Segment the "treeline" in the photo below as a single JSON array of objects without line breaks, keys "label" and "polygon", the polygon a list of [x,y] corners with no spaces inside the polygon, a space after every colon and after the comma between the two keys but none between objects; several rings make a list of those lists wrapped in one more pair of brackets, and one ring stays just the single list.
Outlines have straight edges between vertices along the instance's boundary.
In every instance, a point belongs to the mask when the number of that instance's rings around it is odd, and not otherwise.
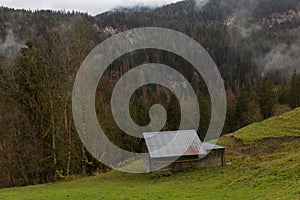
[{"label": "treeline", "polygon": [[80,65],[84,58],[94,46],[96,40],[93,36],[91,27],[79,19],[73,23],[62,32],[61,30],[50,32],[51,38],[46,42],[42,41],[38,42],[28,41],[25,47],[21,49],[20,53],[9,66],[1,65],[1,80],[0,121],[1,125],[0,134],[0,182],[1,186],[11,186],[36,184],[55,180],[73,175],[84,174],[82,175],[90,174],[98,168],[102,169],[100,165],[91,158],[81,143],[74,128],[71,107],[71,96],[75,75]]},{"label": "treeline", "polygon": [[36,38],[38,37],[43,38],[47,38],[48,34],[53,28],[59,24],[62,25],[71,21],[77,18],[82,18],[86,21],[90,23],[94,21],[93,17],[87,15],[89,14],[72,11],[73,12],[67,11],[62,11],[40,10],[33,11],[23,10],[8,8],[1,6],[0,9],[0,24],[1,22],[0,31],[0,35],[2,39],[6,37],[8,28],[10,27],[19,40],[25,40],[29,38]]}]

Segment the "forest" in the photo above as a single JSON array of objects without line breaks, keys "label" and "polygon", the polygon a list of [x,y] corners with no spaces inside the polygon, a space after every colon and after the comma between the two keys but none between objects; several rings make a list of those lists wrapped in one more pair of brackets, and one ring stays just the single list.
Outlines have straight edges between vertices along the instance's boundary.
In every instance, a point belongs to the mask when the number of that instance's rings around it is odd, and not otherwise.
[{"label": "forest", "polygon": [[[110,170],[91,156],[80,141],[74,125],[72,113],[72,90],[76,74],[82,62],[92,49],[110,36],[129,29],[140,27],[163,27],[179,31],[188,35],[201,44],[209,53],[218,67],[224,80],[228,102],[226,122],[222,134],[230,133],[254,122],[259,122],[272,116],[279,115],[300,106],[300,48],[300,4],[298,0],[271,0],[257,1],[235,0],[212,0],[206,5],[199,7],[195,1],[189,0],[151,10],[127,11],[117,10],[94,16],[76,12],[34,11],[18,10],[0,7],[0,150],[0,187],[10,187],[37,184],[66,179],[72,177],[92,175]],[[197,94],[201,112],[198,134],[203,139],[209,124],[211,115],[210,100],[207,88],[200,76],[186,60],[169,52],[151,49],[143,49],[123,55],[112,63],[101,79],[96,93],[96,107],[98,119],[108,136],[117,146],[132,152],[139,152],[138,139],[127,135],[120,130],[113,119],[110,104],[111,93],[121,76],[136,66],[147,63],[161,63],[171,66],[185,76],[190,82]],[[150,107],[158,103],[164,106],[169,116],[163,130],[177,130],[180,119],[180,108],[177,98],[165,87],[154,85],[146,85],[137,90],[131,99],[130,112],[133,119],[139,125],[147,125],[150,121],[148,113]]]}]

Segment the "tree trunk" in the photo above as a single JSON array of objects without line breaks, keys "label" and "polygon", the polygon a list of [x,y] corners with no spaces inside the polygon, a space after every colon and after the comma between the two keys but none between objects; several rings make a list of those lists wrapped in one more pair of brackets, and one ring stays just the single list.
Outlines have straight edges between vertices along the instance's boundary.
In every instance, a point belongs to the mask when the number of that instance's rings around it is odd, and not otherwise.
[{"label": "tree trunk", "polygon": [[85,176],[87,175],[86,169],[86,165],[88,161],[87,160],[86,153],[85,152],[85,148],[83,144],[82,147],[82,158],[83,162],[82,167],[82,175]]},{"label": "tree trunk", "polygon": [[68,151],[67,154],[68,155],[67,160],[67,170],[66,174],[68,178],[70,175],[71,156],[72,154],[71,150],[72,140],[71,133],[69,127],[68,118],[67,107],[67,103],[65,100],[64,109],[64,115],[65,129],[67,137],[67,146],[68,144],[67,151]]},{"label": "tree trunk", "polygon": [[[56,147],[55,129],[55,118],[53,113],[52,114],[52,143],[53,159],[54,175],[54,180],[57,180],[57,172],[56,174],[57,166],[57,162]],[[52,99],[50,102],[51,110],[52,113],[53,111],[53,104]]]}]

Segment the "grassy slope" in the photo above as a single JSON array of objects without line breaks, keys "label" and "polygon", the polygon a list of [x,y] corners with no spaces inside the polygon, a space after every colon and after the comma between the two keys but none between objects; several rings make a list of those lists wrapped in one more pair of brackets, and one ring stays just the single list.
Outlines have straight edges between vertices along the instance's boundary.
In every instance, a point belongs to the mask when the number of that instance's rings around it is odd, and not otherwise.
[{"label": "grassy slope", "polygon": [[295,110],[276,118],[269,119],[261,123],[251,125],[232,134],[227,135],[220,140],[220,144],[227,147],[227,162],[232,162],[231,166],[209,168],[174,174],[168,177],[163,177],[159,178],[150,174],[127,174],[115,171],[94,177],[85,178],[67,182],[54,183],[20,188],[4,189],[0,190],[0,199],[95,199],[116,199],[120,200],[133,199],[300,199],[300,109]]}]

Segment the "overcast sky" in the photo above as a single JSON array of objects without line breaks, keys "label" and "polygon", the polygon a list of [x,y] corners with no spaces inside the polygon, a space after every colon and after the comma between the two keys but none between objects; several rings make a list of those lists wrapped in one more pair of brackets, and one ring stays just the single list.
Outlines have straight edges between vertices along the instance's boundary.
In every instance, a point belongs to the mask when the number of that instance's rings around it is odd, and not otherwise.
[{"label": "overcast sky", "polygon": [[95,15],[112,9],[120,6],[125,7],[129,7],[137,5],[150,6],[160,6],[171,3],[180,1],[178,0],[85,0],[81,1],[77,0],[51,0],[47,1],[43,0],[0,0],[0,4],[1,6],[17,8],[22,8],[34,10],[39,9],[63,10],[74,10],[83,12],[87,12],[92,15]]}]

